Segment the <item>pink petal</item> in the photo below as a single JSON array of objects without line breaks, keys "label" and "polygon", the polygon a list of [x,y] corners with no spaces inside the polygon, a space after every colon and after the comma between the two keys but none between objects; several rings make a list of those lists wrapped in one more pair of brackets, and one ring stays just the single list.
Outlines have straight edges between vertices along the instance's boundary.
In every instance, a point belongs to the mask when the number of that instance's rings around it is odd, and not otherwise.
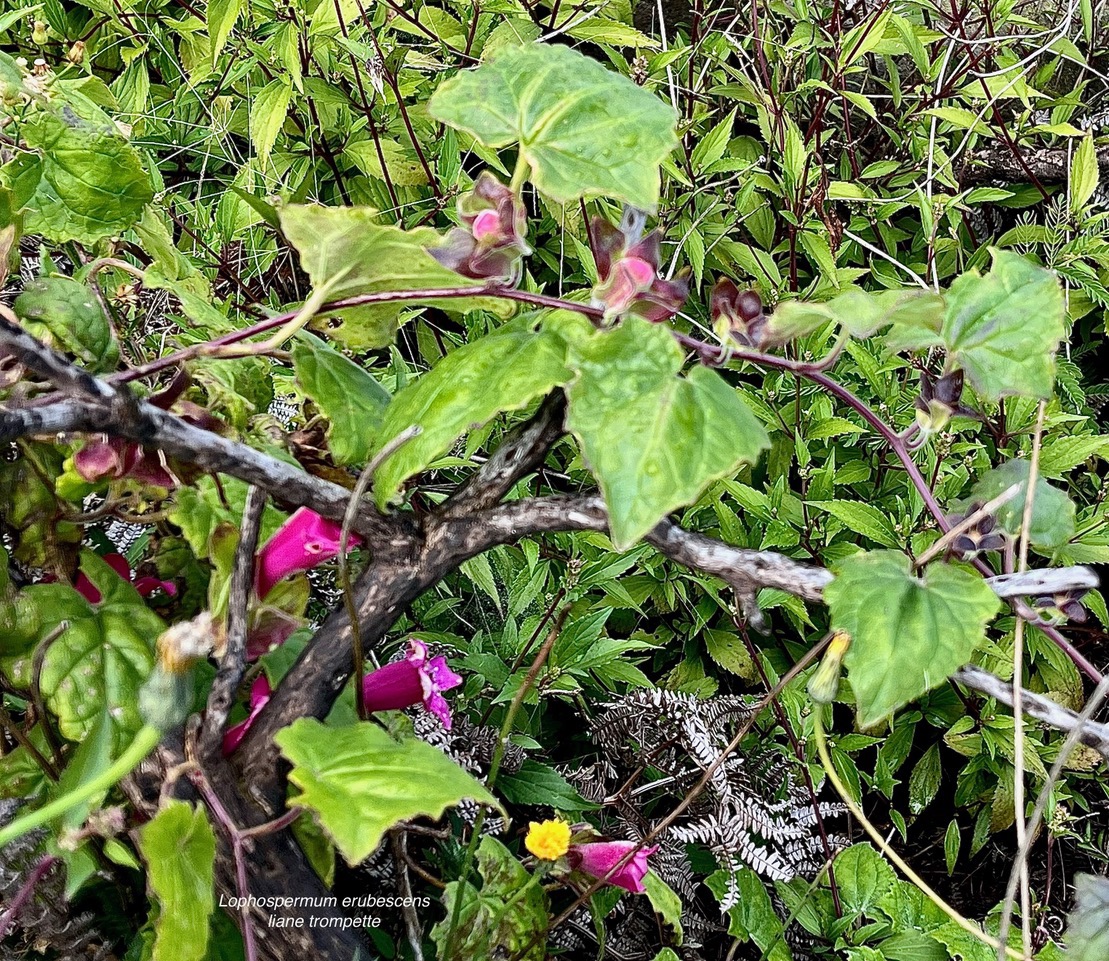
[{"label": "pink petal", "polygon": [[172,597],[176,596],[177,592],[177,586],[171,581],[163,581],[151,576],[144,576],[135,580],[134,587],[143,597],[147,597],[159,590],[163,591],[167,596]]},{"label": "pink petal", "polygon": [[435,688],[440,691],[449,690],[462,684],[463,678],[450,669],[444,657],[438,656],[429,661],[426,668],[426,672]]},{"label": "pink petal", "polygon": [[647,858],[658,850],[658,846],[641,847],[635,842],[625,840],[620,841],[596,842],[572,845],[569,852],[570,865],[596,878],[603,878],[632,851],[636,851],[629,861],[608,877],[607,883],[623,888],[634,893],[642,893],[645,889],[642,882],[649,869]]},{"label": "pink petal", "polygon": [[452,718],[449,704],[444,696],[437,692],[432,692],[424,701],[424,705],[426,709],[437,717],[442,724],[445,730],[451,730],[452,724]]},{"label": "pink petal", "polygon": [[[336,556],[339,552],[341,525],[323,518],[313,511],[303,507],[295,512],[270,539],[256,557],[256,594],[263,599],[278,581],[292,573],[308,570]],[[348,543],[352,547],[363,543],[359,535],[351,534]]]},{"label": "pink petal", "polygon": [[258,676],[252,684],[249,701],[250,708],[248,716],[245,720],[227,730],[224,736],[222,749],[225,757],[230,756],[236,749],[258,716],[271,698],[272,692],[268,679],[264,673]]},{"label": "pink petal", "polygon": [[74,586],[75,590],[79,593],[91,604],[98,604],[102,596],[100,592],[87,577],[84,573],[78,573]]},{"label": "pink petal", "polygon": [[363,700],[367,711],[400,710],[422,702],[424,697],[423,675],[419,668],[406,659],[387,664],[365,676],[363,680]]},{"label": "pink petal", "polygon": [[113,439],[88,441],[73,457],[74,467],[79,475],[86,481],[92,483],[105,477],[116,478],[123,474],[123,442]]},{"label": "pink petal", "polygon": [[501,220],[496,210],[485,210],[478,214],[474,221],[471,229],[475,239],[480,242],[488,239],[494,241],[500,238],[502,233],[501,226]]}]

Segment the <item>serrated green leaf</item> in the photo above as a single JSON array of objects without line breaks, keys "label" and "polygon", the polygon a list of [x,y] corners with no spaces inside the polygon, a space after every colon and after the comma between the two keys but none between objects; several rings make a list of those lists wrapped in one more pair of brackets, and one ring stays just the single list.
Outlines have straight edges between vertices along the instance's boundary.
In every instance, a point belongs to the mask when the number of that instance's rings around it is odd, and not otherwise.
[{"label": "serrated green leaf", "polygon": [[[480,287],[482,283],[463,277],[438,263],[427,251],[440,244],[441,236],[431,228],[419,228],[408,231],[376,222],[376,211],[363,207],[294,206],[283,207],[279,213],[282,231],[299,253],[301,264],[317,290],[325,288],[331,301],[377,292],[453,288]],[[343,321],[336,326],[331,320],[321,326],[327,335],[354,349],[378,348],[393,342],[401,301],[347,308],[331,312]],[[514,311],[511,302],[487,297],[437,300],[416,296],[410,301],[437,306],[448,311],[483,309],[505,318]]]},{"label": "serrated green leaf", "polygon": [[153,197],[153,190],[136,151],[118,134],[70,124],[50,113],[38,113],[20,127],[27,146],[42,153],[20,154],[0,170],[0,179],[11,188],[24,212],[24,230],[58,243],[74,241],[90,246],[102,238],[119,234],[138,219],[144,207]]},{"label": "serrated green leaf", "polygon": [[250,105],[249,121],[250,139],[261,165],[265,166],[274,145],[284,123],[292,97],[292,87],[283,79],[275,79],[266,85],[253,99]]},{"label": "serrated green leaf", "polygon": [[295,803],[316,813],[321,825],[350,864],[360,863],[375,850],[387,830],[399,822],[419,816],[441,817],[446,808],[468,798],[500,808],[500,804],[483,785],[437,748],[415,739],[397,741],[375,723],[365,722],[335,729],[313,719],[300,719],[275,735],[275,742],[293,766],[288,779],[302,790]]},{"label": "serrated green leaf", "polygon": [[870,504],[851,501],[812,501],[809,505],[826,511],[846,525],[849,530],[862,535],[884,547],[895,548],[901,546],[901,541],[892,528],[888,515]]},{"label": "serrated green leaf", "polygon": [[717,372],[698,365],[685,378],[677,376],[684,356],[667,329],[632,317],[615,330],[599,333],[577,345],[573,364],[580,374],[567,391],[570,403],[567,424],[581,444],[585,458],[598,479],[608,509],[611,537],[618,550],[627,550],[670,511],[694,501],[712,481],[733,473],[743,462],[753,462],[769,442],[764,428]]},{"label": "serrated green leaf", "polygon": [[1104,460],[1109,458],[1109,436],[1103,435],[1091,436],[1067,436],[1051,438],[1045,441],[1041,450],[1039,462],[1039,473],[1043,478],[1063,478],[1074,468],[1096,456]]},{"label": "serrated green leaf", "polygon": [[1065,307],[1059,282],[1052,272],[1036,265],[1021,255],[992,247],[993,267],[985,276],[972,271],[957,278],[947,293],[944,321],[938,336],[929,334],[916,342],[922,348],[942,342],[948,352],[948,366],[964,369],[968,381],[985,400],[996,401],[1007,395],[1047,398],[1052,395],[1055,365],[1053,357],[1064,334]]},{"label": "serrated green leaf", "polygon": [[151,894],[162,907],[155,922],[156,938],[153,949],[152,961],[203,961],[207,956],[210,917],[214,909],[214,874],[215,836],[203,810],[180,801],[170,801],[154,819],[140,829],[140,849],[146,863]]},{"label": "serrated green leaf", "polygon": [[682,942],[683,935],[682,926],[680,922],[682,911],[682,901],[675,891],[653,870],[649,870],[643,879],[645,892],[655,912],[675,931],[678,945]]},{"label": "serrated green leaf", "polygon": [[723,630],[707,629],[703,633],[707,652],[714,662],[722,668],[748,680],[755,680],[758,675],[757,669],[744,642],[735,633]]},{"label": "serrated green leaf", "polygon": [[910,810],[913,815],[918,815],[932,802],[938,792],[942,776],[942,768],[938,744],[932,744],[914,767],[910,777],[909,788]]},{"label": "serrated green leaf", "polygon": [[461,901],[455,946],[458,957],[479,959],[490,956],[490,946],[494,945],[508,956],[524,961],[543,961],[547,956],[546,934],[550,919],[547,895],[535,875],[529,874],[512,853],[492,836],[484,836],[478,847],[476,860],[483,882],[480,891],[467,881],[448,883],[444,897],[447,917],[432,928],[431,937],[443,956],[446,952],[446,942],[455,905]]},{"label": "serrated green leaf", "polygon": [[371,139],[352,144],[344,149],[344,156],[350,159],[364,174],[385,182],[385,171],[395,186],[419,186],[427,183],[427,175],[414,150],[392,140],[381,138],[378,145]]},{"label": "serrated green leaf", "polygon": [[953,874],[961,845],[961,834],[957,822],[954,818],[950,822],[945,832],[944,843],[945,861],[949,877]]},{"label": "serrated green leaf", "polygon": [[1070,173],[1070,207],[1072,212],[1079,214],[1097,189],[1099,178],[1099,166],[1092,134],[1087,133],[1081,140],[1073,155]]},{"label": "serrated green leaf", "polygon": [[[1029,541],[1035,547],[1050,550],[1068,542],[1075,532],[1075,505],[1064,491],[1049,484],[1041,476],[1035,483]],[[1019,485],[1020,492],[996,511],[997,525],[1013,537],[1018,537],[1022,527],[1030,465],[1028,459],[1013,459],[988,472],[973,486],[972,501],[985,503],[1000,495],[1014,485]]]},{"label": "serrated green leaf", "polygon": [[937,685],[970,660],[973,653],[983,641],[986,623],[997,612],[999,601],[982,578],[966,570],[942,563],[929,565],[922,579],[911,573],[909,559],[896,552],[882,551],[855,555],[842,561],[835,581],[825,589],[825,598],[831,611],[833,628],[847,632],[852,640],[845,659],[863,727],[870,726]]},{"label": "serrated green leaf", "polygon": [[918,290],[905,289],[884,291],[875,293],[858,290],[850,290],[828,301],[821,303],[798,300],[789,300],[779,304],[769,316],[768,330],[774,340],[784,342],[809,334],[831,321],[840,325],[855,338],[866,338],[885,326],[911,319],[915,323],[938,328],[942,320],[943,302],[941,296]]},{"label": "serrated green leaf", "polygon": [[865,914],[890,892],[896,879],[893,870],[881,855],[868,843],[854,844],[840,853],[835,859],[834,866],[836,880],[844,910],[854,916]]},{"label": "serrated green leaf", "polygon": [[29,332],[38,336],[48,335],[47,339],[58,349],[71,354],[84,366],[96,372],[111,370],[118,364],[119,351],[104,313],[91,290],[85,285],[66,277],[54,276],[28,281],[13,305],[17,315],[28,323]]},{"label": "serrated green leaf", "polygon": [[487,147],[498,148],[519,142],[522,158],[531,166],[531,180],[540,191],[561,204],[593,194],[618,198],[643,209],[654,210],[659,198],[659,165],[677,143],[675,111],[654,94],[567,46],[536,44],[501,47],[491,59],[474,70],[463,71],[442,83],[428,103],[429,112],[434,118],[471,134]]},{"label": "serrated green leaf", "polygon": [[208,33],[211,43],[211,55],[213,67],[217,62],[220,54],[240,14],[244,4],[244,0],[209,0],[207,7],[207,23]]},{"label": "serrated green leaf", "polygon": [[[729,925],[728,934],[744,941],[752,942],[762,951],[766,961],[792,961],[793,957],[789,947],[784,938],[783,925],[775,910],[762,880],[751,869],[741,868],[734,876],[734,883],[738,893],[738,899],[734,907],[728,910]],[[717,871],[706,878],[704,882],[719,901],[729,892],[729,874],[724,871]]]},{"label": "serrated green leaf", "polygon": [[391,398],[388,392],[365,370],[315,336],[304,333],[293,346],[293,363],[298,383],[307,395],[313,399],[330,422],[328,443],[336,463],[344,465],[365,463],[378,438],[383,418]]},{"label": "serrated green leaf", "polygon": [[554,768],[528,758],[517,771],[503,774],[497,779],[497,789],[509,803],[554,809],[558,811],[578,811],[591,809],[595,806],[584,800],[573,786]]},{"label": "serrated green leaf", "polygon": [[691,163],[695,171],[700,172],[711,166],[722,158],[727,148],[731,138],[736,110],[734,108],[727,116],[716,124],[711,130],[698,140],[691,153]]},{"label": "serrated green leaf", "polygon": [[74,742],[87,738],[105,709],[112,720],[114,743],[117,747],[142,724],[138,709],[138,692],[154,665],[154,643],[165,627],[161,619],[145,605],[137,591],[98,556],[86,550],[81,555],[81,569],[103,597],[98,605],[91,605],[72,588],[61,584],[36,585],[25,591],[37,609],[39,629],[44,637],[65,622],[68,626],[49,647],[42,664],[41,689],[63,735]]},{"label": "serrated green leaf", "polygon": [[524,316],[447,355],[432,369],[399,392],[386,412],[380,435],[383,443],[413,425],[421,426],[421,433],[398,449],[379,468],[375,478],[375,496],[380,507],[388,503],[406,479],[425,469],[465,432],[483,425],[500,412],[520,409],[557,386],[568,382],[574,374],[566,365],[566,344],[558,334],[545,328],[537,331],[534,316]]}]

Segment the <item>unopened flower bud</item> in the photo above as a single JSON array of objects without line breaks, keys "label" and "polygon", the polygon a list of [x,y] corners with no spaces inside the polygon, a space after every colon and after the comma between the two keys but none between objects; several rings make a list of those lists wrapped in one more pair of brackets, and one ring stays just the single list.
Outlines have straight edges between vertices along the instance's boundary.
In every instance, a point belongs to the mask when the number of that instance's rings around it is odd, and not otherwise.
[{"label": "unopened flower bud", "polygon": [[715,284],[710,297],[710,312],[716,332],[722,340],[732,339],[743,346],[760,348],[766,345],[767,321],[760,296],[753,290],[741,290],[730,279],[722,278]]},{"label": "unopened flower bud", "polygon": [[31,36],[32,42],[39,46],[43,46],[49,41],[48,27],[46,23],[37,19],[33,25],[32,35]]},{"label": "unopened flower bud", "polygon": [[851,636],[843,631],[837,631],[833,636],[818,668],[810,678],[807,689],[814,702],[821,704],[832,703],[839,689],[843,660],[851,643]]}]

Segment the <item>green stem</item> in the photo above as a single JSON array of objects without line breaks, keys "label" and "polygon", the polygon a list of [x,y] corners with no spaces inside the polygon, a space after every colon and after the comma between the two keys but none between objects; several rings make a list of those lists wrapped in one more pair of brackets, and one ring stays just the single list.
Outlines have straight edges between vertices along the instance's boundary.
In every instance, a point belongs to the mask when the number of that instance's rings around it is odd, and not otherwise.
[{"label": "green stem", "polygon": [[826,776],[849,810],[883,854],[899,868],[914,885],[962,929],[979,941],[1017,961],[1024,959],[1022,954],[1008,947],[1003,947],[1000,941],[985,932],[951,906],[920,877],[888,844],[883,836],[867,818],[836,772],[828,749],[823,720],[823,706],[818,705],[813,715],[815,742]]},{"label": "green stem", "polygon": [[120,757],[99,775],[51,802],[18,818],[0,831],[0,850],[17,839],[67,812],[101,792],[109,789],[125,777],[156,748],[162,737],[162,732],[150,725],[145,725]]},{"label": "green stem", "polygon": [[516,164],[509,185],[511,191],[518,197],[521,195],[522,189],[530,171],[530,166],[521,150],[518,156]]},{"label": "green stem", "polygon": [[[528,691],[534,683],[560,632],[570,609],[566,606],[557,618],[523,682],[513,699],[500,729],[500,733],[486,782],[488,789],[492,791],[504,757],[507,741],[512,732],[515,720]],[[483,807],[478,813],[464,857],[460,875],[460,884],[468,880],[481,834],[485,812]],[[444,961],[451,961],[461,912],[462,890],[457,888],[444,948]]]}]

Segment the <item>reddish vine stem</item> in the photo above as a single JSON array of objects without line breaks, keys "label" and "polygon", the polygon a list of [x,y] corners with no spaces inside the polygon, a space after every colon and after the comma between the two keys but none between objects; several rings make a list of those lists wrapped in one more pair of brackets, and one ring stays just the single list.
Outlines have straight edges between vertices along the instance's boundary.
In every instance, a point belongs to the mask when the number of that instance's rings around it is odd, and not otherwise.
[{"label": "reddish vine stem", "polygon": [[[825,373],[826,362],[806,363],[757,351],[729,348],[708,343],[678,331],[671,331],[678,343],[695,354],[703,365],[718,367],[733,359],[799,375],[818,385],[854,410],[886,443],[900,461],[918,494],[942,531],[946,533],[951,526],[931,487],[912,458],[905,439],[850,389]],[[321,308],[321,313],[374,303],[473,297],[493,297],[546,308],[571,310],[597,321],[604,317],[602,309],[553,296],[497,286],[460,286],[419,290],[378,292],[359,295],[328,303]],[[225,346],[283,326],[297,316],[298,311],[290,311],[238,331],[231,332],[204,344],[196,345],[138,367],[107,377],[108,382],[123,383],[140,379]],[[1038,626],[1091,680],[1100,681],[1103,674],[1056,629],[1038,620],[1027,604],[1015,602],[1016,613]],[[986,576],[994,573],[979,559],[974,565]]]},{"label": "reddish vine stem", "polygon": [[31,872],[6,911],[0,918],[0,942],[4,939],[20,913],[30,900],[36,887],[59,860],[50,854],[42,858]]}]

